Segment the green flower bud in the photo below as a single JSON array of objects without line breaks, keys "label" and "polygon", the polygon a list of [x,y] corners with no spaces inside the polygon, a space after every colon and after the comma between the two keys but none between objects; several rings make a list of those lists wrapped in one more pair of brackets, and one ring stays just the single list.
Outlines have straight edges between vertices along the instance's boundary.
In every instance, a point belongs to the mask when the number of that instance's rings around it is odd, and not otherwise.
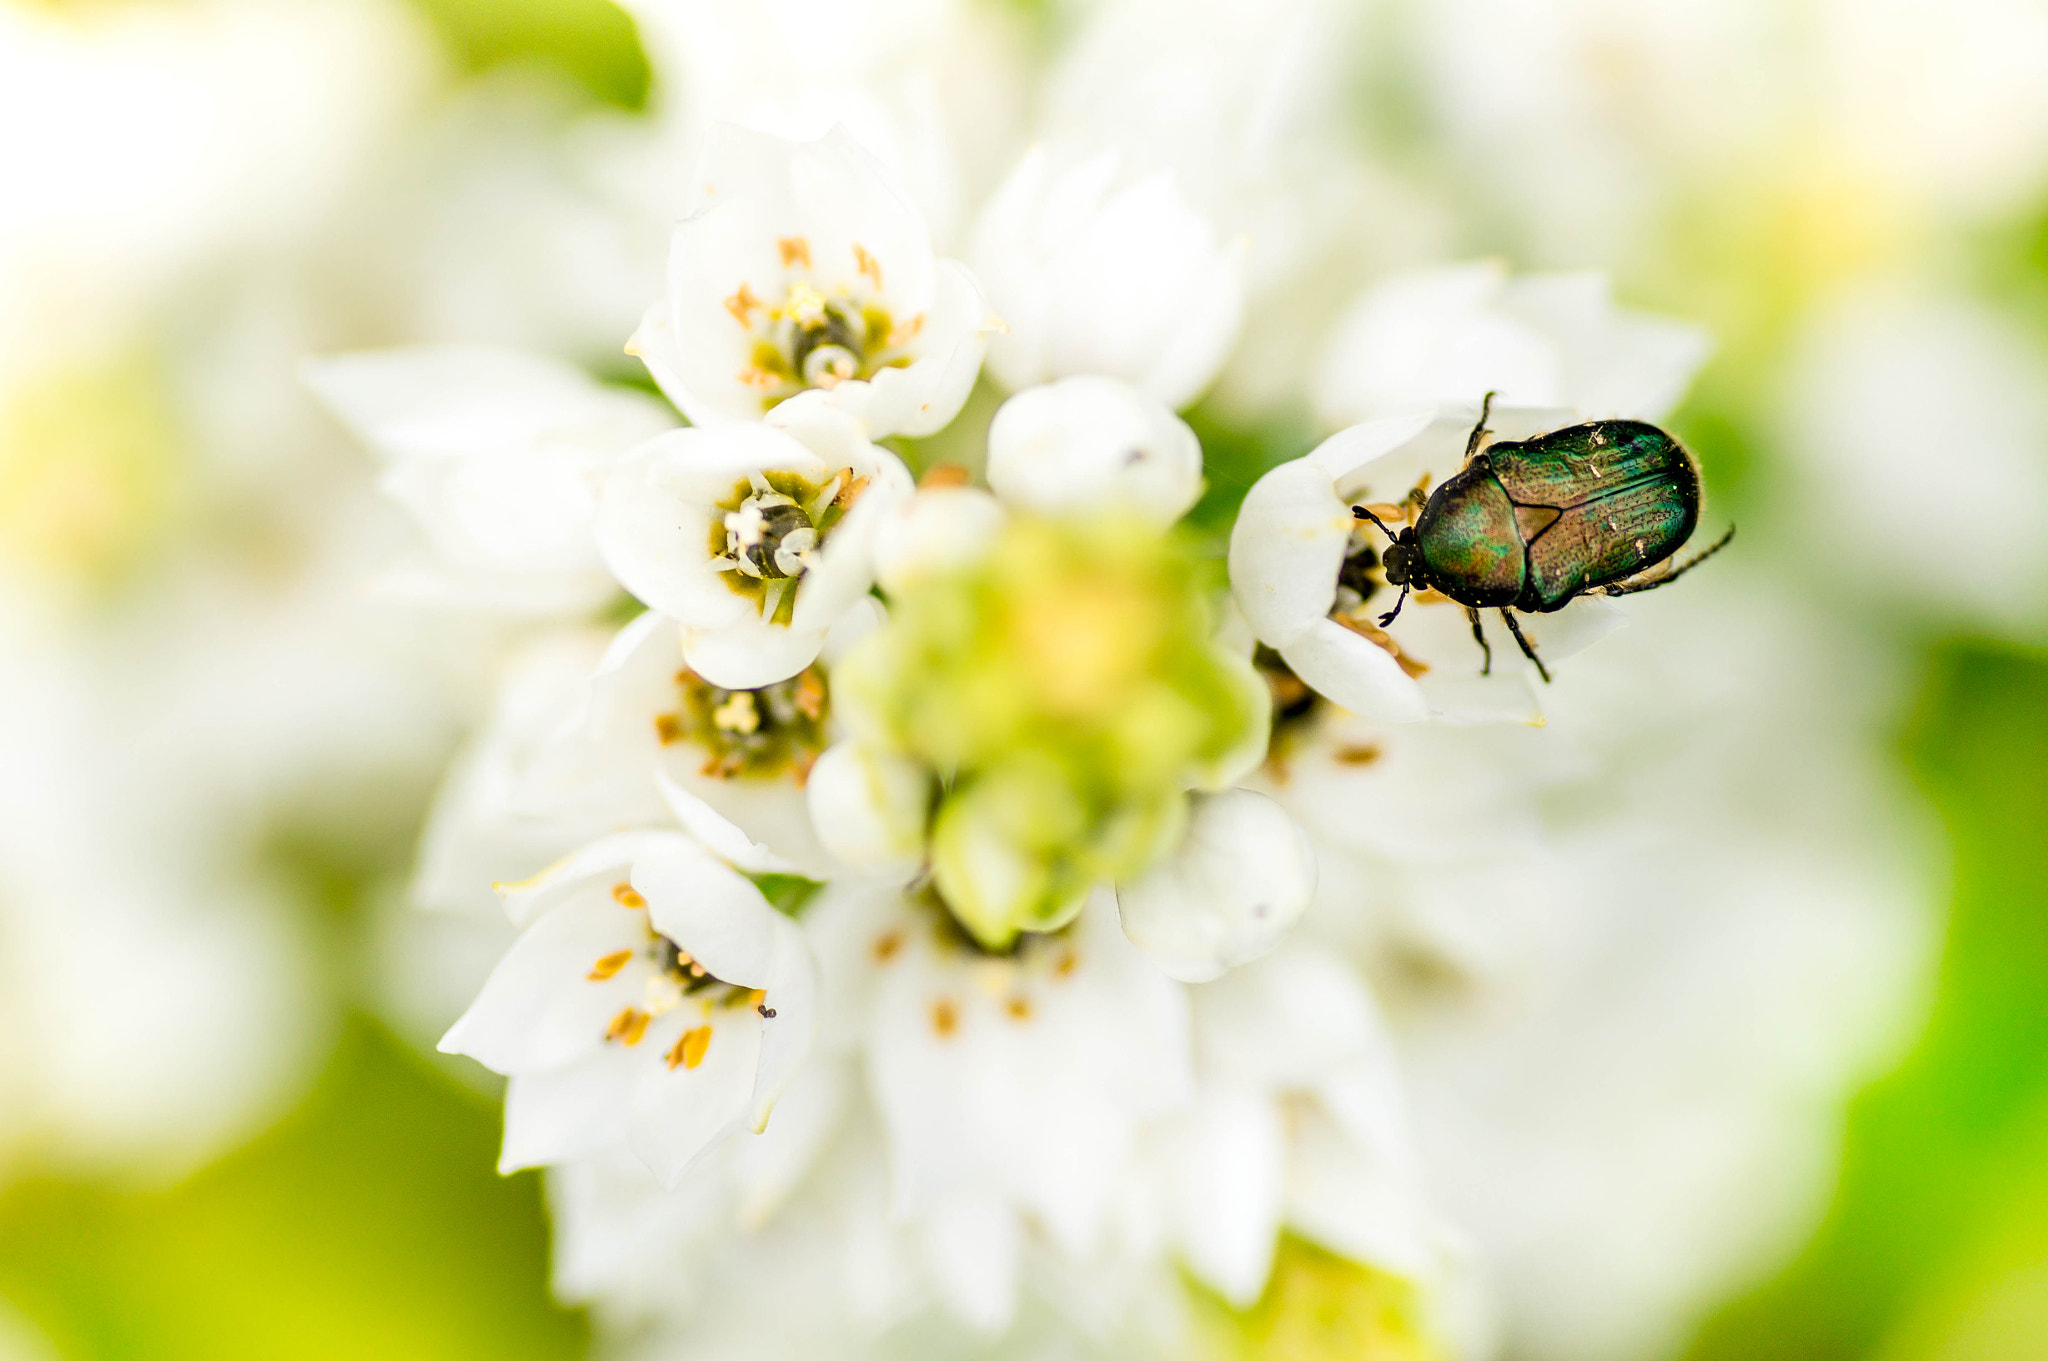
[{"label": "green flower bud", "polygon": [[1203,563],[1180,537],[1138,518],[1119,515],[1060,521],[1015,517],[980,559],[964,569],[925,578],[891,602],[890,622],[839,663],[835,683],[857,700],[846,713],[870,739],[924,761],[943,781],[933,826],[932,867],[938,892],[977,939],[990,949],[1006,948],[1020,930],[1053,930],[1071,918],[1094,883],[1140,874],[1172,846],[1186,824],[1185,789],[1263,744],[1270,703],[1250,663],[1214,644]]}]

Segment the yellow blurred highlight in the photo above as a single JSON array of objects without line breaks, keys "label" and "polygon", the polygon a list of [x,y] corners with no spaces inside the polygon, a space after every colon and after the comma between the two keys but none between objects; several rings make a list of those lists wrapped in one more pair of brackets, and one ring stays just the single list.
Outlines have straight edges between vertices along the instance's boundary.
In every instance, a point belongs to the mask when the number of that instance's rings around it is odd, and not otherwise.
[{"label": "yellow blurred highlight", "polygon": [[103,362],[69,366],[30,376],[0,401],[0,555],[12,571],[46,589],[88,594],[116,583],[160,538],[172,517],[180,457],[173,416],[160,379],[146,360],[131,353]]},{"label": "yellow blurred highlight", "polygon": [[1248,1310],[1237,1312],[1198,1286],[1191,1292],[1197,1303],[1198,1355],[1205,1361],[1414,1361],[1436,1361],[1448,1354],[1428,1339],[1418,1289],[1405,1279],[1347,1260],[1290,1235],[1282,1239],[1264,1295]]}]

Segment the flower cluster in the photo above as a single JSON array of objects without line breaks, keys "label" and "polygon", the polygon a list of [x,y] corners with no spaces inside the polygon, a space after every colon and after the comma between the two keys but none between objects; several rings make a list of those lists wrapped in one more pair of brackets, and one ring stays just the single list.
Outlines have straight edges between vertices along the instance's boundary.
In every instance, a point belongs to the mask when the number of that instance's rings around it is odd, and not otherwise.
[{"label": "flower cluster", "polygon": [[[1504,632],[1430,591],[1392,620],[1385,526],[1403,525],[1478,440],[1528,437],[1589,417],[1661,418],[1705,352],[1696,331],[1618,310],[1592,275],[1510,279],[1490,263],[1391,279],[1355,299],[1303,390],[1340,430],[1244,487],[1210,489],[1204,447],[1180,412],[1224,372],[1253,290],[1246,250],[1172,168],[1131,176],[1116,153],[1034,148],[991,198],[966,265],[942,257],[908,181],[842,127],[809,142],[711,123],[673,242],[666,288],[627,345],[683,419],[553,362],[495,349],[399,351],[319,361],[309,378],[333,409],[391,461],[386,482],[429,531],[440,594],[553,620],[509,678],[498,716],[450,782],[428,837],[421,896],[454,907],[495,878],[515,936],[442,1045],[508,1076],[502,1168],[548,1167],[558,1229],[557,1290],[664,1353],[877,1343],[932,1317],[986,1336],[1054,1315],[1115,1346],[1161,1344],[1191,1327],[1186,1282],[1242,1309],[1292,1255],[1318,1251],[1392,1292],[1384,1342],[1416,1356],[1477,1353],[1485,1331],[1473,1258],[1425,1174],[1388,1012],[1419,963],[1461,978],[1500,969],[1514,931],[1482,920],[1555,875],[1520,756],[1471,723],[1540,723],[1538,673]],[[1618,608],[1587,598],[1525,627],[1550,666],[1614,626]]]}]

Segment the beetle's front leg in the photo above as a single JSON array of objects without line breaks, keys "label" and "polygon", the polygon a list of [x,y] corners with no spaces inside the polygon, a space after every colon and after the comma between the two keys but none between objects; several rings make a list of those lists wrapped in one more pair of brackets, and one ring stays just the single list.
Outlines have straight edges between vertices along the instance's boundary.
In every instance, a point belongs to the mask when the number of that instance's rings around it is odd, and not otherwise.
[{"label": "beetle's front leg", "polygon": [[1551,678],[1540,658],[1521,630],[1511,611],[1503,607],[1500,612],[1510,631],[1526,657],[1534,663],[1543,682],[1549,684]]},{"label": "beetle's front leg", "polygon": [[1465,610],[1471,625],[1475,639],[1482,649],[1485,658],[1481,676],[1490,675],[1491,661],[1490,645],[1483,631],[1482,616],[1477,608],[1467,606]]}]

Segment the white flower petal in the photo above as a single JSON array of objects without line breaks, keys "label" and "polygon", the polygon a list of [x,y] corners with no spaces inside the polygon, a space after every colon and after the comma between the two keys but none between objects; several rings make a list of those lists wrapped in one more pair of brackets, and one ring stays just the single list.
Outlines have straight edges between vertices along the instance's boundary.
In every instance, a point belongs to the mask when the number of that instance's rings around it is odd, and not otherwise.
[{"label": "white flower petal", "polygon": [[[693,1162],[743,1123],[755,1077],[761,1045],[762,1018],[749,1009],[715,1008],[709,1017],[701,1017],[687,1004],[663,1017],[641,1043],[648,1053],[627,1121],[627,1143],[665,1188],[673,1188]],[[698,1065],[669,1064],[659,1055],[692,1028],[709,1025],[711,1034]]]},{"label": "white flower petal", "polygon": [[1286,812],[1266,797],[1243,789],[1195,798],[1186,834],[1170,857],[1139,880],[1116,888],[1123,931],[1168,975],[1185,982],[1204,982],[1275,949],[1306,909],[1314,893],[1317,865],[1307,836]]},{"label": "white flower petal", "polygon": [[644,917],[616,902],[603,890],[593,890],[587,897],[564,904],[547,913],[516,940],[488,978],[477,999],[439,1042],[442,1052],[467,1054],[500,1073],[536,1072],[581,1059],[602,1046],[608,1019],[637,998],[638,975],[630,968],[603,982],[591,982],[585,976],[597,960],[623,949],[638,949],[646,943]]},{"label": "white flower petal", "polygon": [[1228,570],[1235,599],[1257,638],[1278,647],[1327,617],[1334,603],[1337,582],[1355,522],[1348,504],[1335,495],[1331,477],[1307,458],[1277,467],[1260,478],[1245,498],[1232,531]]},{"label": "white flower petal", "polygon": [[1042,146],[1032,148],[991,200],[977,231],[972,256],[1010,330],[992,341],[991,368],[1013,390],[1080,373],[1108,375],[1133,383],[1170,408],[1185,406],[1209,385],[1232,345],[1243,317],[1245,255],[1242,242],[1225,242],[1207,218],[1188,203],[1171,171],[1156,172],[1122,184],[1119,154],[1103,153],[1054,169],[1052,153]]},{"label": "white flower petal", "polygon": [[544,913],[584,888],[590,878],[618,870],[619,881],[627,879],[625,872],[635,859],[689,843],[674,831],[647,830],[617,833],[587,844],[527,880],[497,885],[509,917],[515,926],[526,927]]},{"label": "white flower petal", "polygon": [[934,790],[931,774],[919,763],[883,748],[842,741],[821,754],[808,775],[805,792],[813,823],[824,846],[843,863],[856,869],[909,872],[921,861]]},{"label": "white flower petal", "polygon": [[1365,718],[1387,722],[1418,722],[1429,716],[1430,709],[1421,687],[1403,672],[1397,660],[1381,646],[1325,617],[1277,647],[1285,663],[1309,686],[1333,702]]},{"label": "white flower petal", "polygon": [[1001,503],[985,491],[969,487],[925,488],[889,507],[885,520],[875,531],[874,554],[877,581],[887,593],[901,593],[927,574],[958,569],[975,561],[987,550],[1007,517]]},{"label": "white flower petal", "polygon": [[510,350],[452,345],[337,356],[305,363],[307,384],[387,463],[379,487],[413,514],[432,544],[439,568],[412,572],[413,589],[429,589],[471,606],[544,610],[588,607],[609,593],[593,538],[596,474],[608,460],[672,425],[674,419],[642,394],[602,386],[567,364]]},{"label": "white flower petal", "polygon": [[818,658],[827,636],[826,627],[805,628],[769,623],[750,611],[719,627],[685,629],[682,652],[689,667],[710,683],[728,689],[754,689],[794,677]]},{"label": "white flower petal", "polygon": [[1020,392],[1000,407],[989,429],[987,476],[991,488],[1007,502],[1046,514],[1093,510],[1110,503],[1130,507],[1161,524],[1171,524],[1190,509],[1203,492],[1202,451],[1193,431],[1167,407],[1129,383],[1096,375],[1081,375]]},{"label": "white flower petal", "polygon": [[664,802],[693,839],[720,861],[746,873],[795,873],[796,866],[749,836],[743,828],[716,810],[710,803],[669,779],[665,773],[657,773],[656,784]]},{"label": "white flower petal", "polygon": [[963,1321],[984,1334],[994,1335],[1007,1328],[1015,1312],[1021,1252],[1021,1232],[1014,1213],[994,1197],[961,1195],[950,1199],[921,1222],[921,1236],[925,1264],[948,1306]]},{"label": "white flower petal", "polygon": [[675,850],[638,861],[633,868],[633,886],[645,898],[652,925],[721,981],[749,988],[762,988],[771,981],[776,954],[776,927],[784,921],[749,880],[701,849]]},{"label": "white flower petal", "polygon": [[1281,1220],[1287,1148],[1278,1104],[1263,1094],[1239,1088],[1221,1087],[1206,1093],[1193,1108],[1176,1120],[1171,1150],[1173,1207],[1177,1236],[1190,1270],[1238,1309],[1249,1308],[1262,1293],[1274,1257]]},{"label": "white flower petal", "polygon": [[1305,1236],[1342,1255],[1411,1279],[1426,1278],[1434,1272],[1438,1260],[1436,1225],[1412,1173],[1393,1167],[1345,1136],[1328,1119],[1310,1111],[1298,1123],[1287,1186],[1287,1218],[1290,1225]]},{"label": "white flower petal", "polygon": [[629,1049],[614,1043],[578,1061],[541,1072],[513,1075],[507,1084],[503,1140],[498,1170],[502,1174],[583,1157],[620,1143],[633,1094],[647,1055],[643,1048]]},{"label": "white flower petal", "polygon": [[978,375],[991,332],[1001,325],[972,274],[955,260],[936,261],[936,293],[918,342],[919,356],[908,365],[881,369],[867,382],[861,408],[874,438],[896,435],[918,438],[934,434],[949,424],[963,406]]},{"label": "white flower petal", "polygon": [[762,1007],[776,1014],[762,1016],[761,1045],[747,1119],[749,1128],[758,1134],[769,1125],[771,1112],[813,1048],[819,1024],[817,965],[808,942],[795,923],[779,916],[774,928],[774,952]]}]

